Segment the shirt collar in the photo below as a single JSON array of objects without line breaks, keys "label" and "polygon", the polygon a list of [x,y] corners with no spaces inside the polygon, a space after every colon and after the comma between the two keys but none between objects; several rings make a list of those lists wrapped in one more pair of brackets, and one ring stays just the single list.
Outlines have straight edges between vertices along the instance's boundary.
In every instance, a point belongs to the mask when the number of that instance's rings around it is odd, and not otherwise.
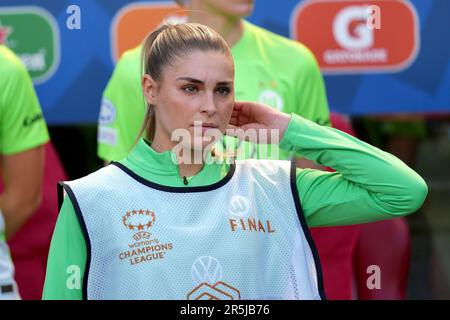
[{"label": "shirt collar", "polygon": [[[160,152],[158,152],[152,148],[149,142],[142,138],[138,142],[125,161],[131,170],[138,172],[163,175],[174,175],[179,176],[178,166],[175,153],[171,150]],[[205,164],[200,172],[195,176],[209,174],[220,168],[220,164],[212,163],[210,164]],[[207,160],[211,160],[211,155],[209,152]]]}]

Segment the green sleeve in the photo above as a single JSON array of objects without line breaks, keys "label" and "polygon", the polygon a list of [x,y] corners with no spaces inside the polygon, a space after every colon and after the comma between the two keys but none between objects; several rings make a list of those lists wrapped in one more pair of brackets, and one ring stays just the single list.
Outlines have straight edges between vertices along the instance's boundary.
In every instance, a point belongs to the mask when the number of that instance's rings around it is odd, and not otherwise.
[{"label": "green sleeve", "polygon": [[296,96],[298,97],[298,101],[296,105],[298,109],[294,112],[305,118],[321,125],[331,126],[328,102],[323,78],[316,59],[311,51],[299,43],[301,52],[302,59],[299,59],[299,65],[295,81]]},{"label": "green sleeve", "polygon": [[48,300],[60,299],[75,300],[82,300],[82,288],[87,255],[87,250],[85,240],[72,203],[68,197],[66,196],[63,202],[52,238],[49,252],[43,295],[43,299]]},{"label": "green sleeve", "polygon": [[345,133],[336,129],[318,125],[297,115],[293,114],[291,120],[280,144],[281,148],[292,151],[299,151],[307,158],[319,164],[333,168],[337,172],[327,172],[311,169],[297,169],[296,183],[303,211],[309,226],[334,226],[364,223],[403,216],[417,211],[423,203],[428,191],[425,181],[414,171],[396,157]]},{"label": "green sleeve", "polygon": [[26,69],[18,58],[5,48],[1,48],[0,53],[0,153],[8,155],[24,151],[38,146],[44,144],[49,141],[49,137],[45,121],[30,77]]},{"label": "green sleeve", "polygon": [[98,127],[98,145],[97,152],[98,156],[104,160],[111,161],[117,161],[123,159],[131,150],[133,146],[143,122],[145,114],[145,106],[144,97],[141,88],[140,54],[141,50],[139,47],[125,53],[117,64],[104,92],[100,111]]}]

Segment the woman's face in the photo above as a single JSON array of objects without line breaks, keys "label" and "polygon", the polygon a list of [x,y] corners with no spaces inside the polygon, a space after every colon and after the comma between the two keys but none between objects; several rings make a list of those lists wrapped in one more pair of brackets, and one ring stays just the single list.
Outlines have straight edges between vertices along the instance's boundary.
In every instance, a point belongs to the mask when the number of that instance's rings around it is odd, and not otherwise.
[{"label": "woman's face", "polygon": [[[229,124],[234,104],[234,64],[231,56],[220,52],[210,51],[195,51],[185,56],[178,58],[171,64],[163,67],[160,81],[156,82],[147,75],[143,78],[143,87],[147,102],[155,105],[156,122],[154,143],[166,150],[173,148],[179,142],[171,140],[171,135],[177,130],[175,136],[189,134],[190,141],[182,141],[184,147],[192,149],[204,148],[211,142],[211,138],[205,135],[206,130],[219,129],[222,134]],[[196,132],[194,136],[194,123]]]}]

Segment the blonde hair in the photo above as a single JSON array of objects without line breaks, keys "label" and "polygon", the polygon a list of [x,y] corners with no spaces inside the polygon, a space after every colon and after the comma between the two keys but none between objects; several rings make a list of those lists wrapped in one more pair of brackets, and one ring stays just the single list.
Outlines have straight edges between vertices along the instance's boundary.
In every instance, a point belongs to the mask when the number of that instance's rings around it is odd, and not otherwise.
[{"label": "blonde hair", "polygon": [[[183,23],[181,24],[163,24],[148,35],[143,46],[142,59],[143,73],[149,75],[156,81],[161,81],[163,70],[166,66],[170,66],[176,59],[181,58],[195,51],[213,51],[225,53],[231,56],[230,48],[224,39],[216,32],[207,26],[195,23]],[[145,133],[145,138],[151,141],[154,139],[156,118],[153,105],[147,105],[147,109],[144,122],[137,138],[138,140]]]}]

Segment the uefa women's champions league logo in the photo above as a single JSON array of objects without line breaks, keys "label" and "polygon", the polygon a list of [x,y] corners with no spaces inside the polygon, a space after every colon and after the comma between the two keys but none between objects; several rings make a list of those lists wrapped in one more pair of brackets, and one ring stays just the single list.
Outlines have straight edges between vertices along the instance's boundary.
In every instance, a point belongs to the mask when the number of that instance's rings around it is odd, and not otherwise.
[{"label": "uefa women's champions league logo", "polygon": [[133,238],[135,242],[128,244],[126,249],[119,253],[118,257],[120,261],[128,262],[132,267],[143,263],[152,263],[156,261],[160,261],[166,258],[166,254],[174,248],[173,242],[163,242],[148,231],[152,228],[156,220],[155,212],[148,210],[138,209],[140,210],[127,210],[125,215],[122,218],[122,223],[126,228],[128,230],[133,232]]},{"label": "uefa women's champions league logo", "polygon": [[133,236],[134,240],[138,241],[142,239],[149,239],[151,235],[148,231],[153,225],[156,219],[155,213],[149,210],[145,210],[139,209],[141,210],[135,210],[127,211],[125,215],[122,218],[122,223],[128,230],[137,231]]}]

